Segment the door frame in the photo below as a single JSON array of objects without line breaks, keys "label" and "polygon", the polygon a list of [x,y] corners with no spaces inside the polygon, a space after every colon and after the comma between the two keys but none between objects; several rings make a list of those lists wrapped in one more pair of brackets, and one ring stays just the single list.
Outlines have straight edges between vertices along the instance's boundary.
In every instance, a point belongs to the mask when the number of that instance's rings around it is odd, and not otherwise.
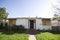
[{"label": "door frame", "polygon": [[[33,29],[36,29],[36,20],[34,18],[33,22],[34,20],[34,25]],[[30,20],[33,20],[31,19],[28,20],[28,25],[29,29],[31,29],[30,26]]]}]

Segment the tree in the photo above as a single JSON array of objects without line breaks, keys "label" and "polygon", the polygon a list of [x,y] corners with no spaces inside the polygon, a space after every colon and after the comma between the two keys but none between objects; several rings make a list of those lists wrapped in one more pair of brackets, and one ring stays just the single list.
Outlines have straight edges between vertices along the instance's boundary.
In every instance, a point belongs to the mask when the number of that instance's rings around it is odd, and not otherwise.
[{"label": "tree", "polygon": [[55,13],[53,18],[54,20],[58,20],[60,17],[60,16],[59,16],[56,14]]},{"label": "tree", "polygon": [[5,8],[0,8],[0,22],[2,22],[2,20],[6,20],[8,15],[8,13],[7,13]]},{"label": "tree", "polygon": [[54,9],[53,7],[54,10],[54,14],[55,12],[53,19],[60,19],[60,1],[59,0],[54,4],[56,5],[53,4]]}]

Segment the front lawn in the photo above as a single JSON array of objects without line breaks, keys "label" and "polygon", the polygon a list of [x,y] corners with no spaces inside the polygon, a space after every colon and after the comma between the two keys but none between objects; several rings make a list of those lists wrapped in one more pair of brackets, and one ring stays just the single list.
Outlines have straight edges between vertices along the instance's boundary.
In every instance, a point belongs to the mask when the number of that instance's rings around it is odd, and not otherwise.
[{"label": "front lawn", "polygon": [[0,32],[0,40],[28,40],[28,34],[22,34],[24,33],[18,34],[19,33],[12,34],[6,35],[8,34],[2,34],[4,33]]},{"label": "front lawn", "polygon": [[15,31],[10,31],[3,29],[1,29],[0,32],[0,40],[28,40],[28,34],[27,34],[22,31],[21,33],[20,29],[18,33],[18,31],[14,32]]},{"label": "front lawn", "polygon": [[60,34],[55,34],[48,32],[42,32],[44,33],[37,34],[36,37],[37,40],[60,40]]}]

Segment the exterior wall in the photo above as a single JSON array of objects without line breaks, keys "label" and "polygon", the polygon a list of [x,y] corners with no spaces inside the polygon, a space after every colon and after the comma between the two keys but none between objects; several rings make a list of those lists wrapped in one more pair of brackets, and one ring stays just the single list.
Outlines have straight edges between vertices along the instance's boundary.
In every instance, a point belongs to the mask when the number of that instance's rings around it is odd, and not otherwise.
[{"label": "exterior wall", "polygon": [[28,24],[28,19],[16,19],[16,25],[23,25],[25,27],[23,28],[29,29]]},{"label": "exterior wall", "polygon": [[60,26],[60,20],[58,20],[58,26]]},{"label": "exterior wall", "polygon": [[49,25],[43,26],[42,24],[43,29],[41,30],[52,30],[52,26],[47,26]]},{"label": "exterior wall", "polygon": [[51,28],[52,30],[51,25],[47,25],[45,27],[42,23],[42,19],[36,19],[36,29],[39,30],[37,29],[42,30],[51,30]]},{"label": "exterior wall", "polygon": [[60,26],[60,20],[52,20],[51,22],[52,26]]},{"label": "exterior wall", "polygon": [[36,19],[36,30],[41,29],[42,29],[42,20],[40,19]]},{"label": "exterior wall", "polygon": [[56,20],[51,20],[51,25],[54,26],[58,26],[58,21]]}]

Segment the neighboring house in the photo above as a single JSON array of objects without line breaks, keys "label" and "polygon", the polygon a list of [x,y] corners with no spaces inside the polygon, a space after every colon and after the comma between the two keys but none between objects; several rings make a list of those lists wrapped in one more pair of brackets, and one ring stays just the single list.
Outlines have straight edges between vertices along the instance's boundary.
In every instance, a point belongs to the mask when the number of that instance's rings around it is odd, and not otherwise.
[{"label": "neighboring house", "polygon": [[60,19],[51,19],[51,22],[52,26],[60,26]]},{"label": "neighboring house", "polygon": [[30,29],[43,30],[51,30],[52,28],[51,23],[51,19],[49,18],[43,18],[31,17],[22,17],[18,18],[8,18],[9,22],[10,25],[14,25],[12,24],[19,25],[23,25],[25,29]]},{"label": "neighboring house", "polygon": [[60,33],[60,19],[53,19],[51,20],[52,30],[56,32],[57,31],[58,32],[59,31]]},{"label": "neighboring house", "polygon": [[8,25],[9,24],[8,20],[2,20],[0,23],[0,27],[4,26],[2,27],[4,27],[6,23]]}]

